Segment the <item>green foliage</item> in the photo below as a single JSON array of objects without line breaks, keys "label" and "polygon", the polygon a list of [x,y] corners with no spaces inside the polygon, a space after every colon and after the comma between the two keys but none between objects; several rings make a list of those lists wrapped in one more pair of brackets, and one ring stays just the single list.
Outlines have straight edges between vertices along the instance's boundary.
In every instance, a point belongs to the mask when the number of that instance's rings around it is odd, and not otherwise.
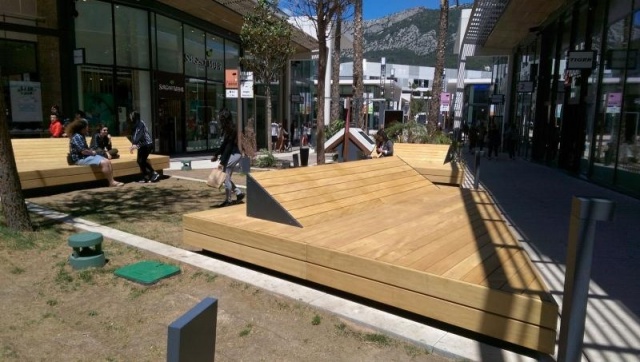
[{"label": "green foliage", "polygon": [[325,128],[325,140],[328,140],[345,126],[345,121],[339,119],[332,122],[331,122],[329,126]]},{"label": "green foliage", "polygon": [[315,325],[319,325],[321,322],[321,318],[320,316],[316,314],[312,319],[311,324],[315,326]]},{"label": "green foliage", "polygon": [[264,168],[275,167],[277,162],[276,158],[272,152],[266,149],[261,149],[258,155],[255,160],[255,165],[260,168]]},{"label": "green foliage", "polygon": [[278,1],[259,0],[252,12],[245,16],[240,36],[244,50],[249,55],[241,58],[241,64],[248,70],[253,72],[257,82],[268,84],[278,76],[288,60],[294,52],[292,37],[293,29],[285,18],[276,14]]},{"label": "green foliage", "polygon": [[403,123],[396,123],[385,129],[388,136],[395,142],[406,143],[439,144],[451,144],[451,138],[446,134],[439,130],[434,126],[430,124],[422,124],[414,121]]}]

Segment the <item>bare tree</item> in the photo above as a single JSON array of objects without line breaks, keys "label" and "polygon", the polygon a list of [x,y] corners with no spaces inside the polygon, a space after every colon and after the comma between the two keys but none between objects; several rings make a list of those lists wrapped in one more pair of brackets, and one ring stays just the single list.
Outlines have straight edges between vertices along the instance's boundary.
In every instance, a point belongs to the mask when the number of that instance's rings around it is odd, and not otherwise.
[{"label": "bare tree", "polygon": [[[259,0],[252,12],[245,16],[240,35],[243,46],[248,55],[241,59],[241,63],[249,70],[253,72],[257,82],[261,82],[265,85],[266,107],[266,114],[265,131],[269,136],[272,113],[271,91],[270,84],[280,76],[287,62],[295,50],[292,41],[293,29],[286,19],[277,13],[277,1]],[[267,141],[269,150],[271,150],[271,142]]]},{"label": "bare tree", "polygon": [[345,8],[350,0],[286,0],[281,3],[287,8],[293,16],[301,17],[313,24],[316,33],[316,37],[318,44],[318,58],[317,101],[316,106],[317,110],[316,127],[316,144],[317,164],[325,164],[325,152],[324,148],[325,134],[324,128],[325,122],[325,113],[324,109],[325,103],[325,80],[327,69],[328,51],[327,42],[330,37],[330,32],[332,24],[339,9]]},{"label": "bare tree", "polygon": [[443,82],[445,58],[446,41],[448,33],[448,20],[449,0],[440,0],[440,14],[438,36],[437,42],[436,59],[432,89],[432,97],[428,117],[428,122],[433,126],[437,125],[439,112],[440,112],[440,96],[443,86]]},{"label": "bare tree", "polygon": [[32,226],[28,210],[23,195],[18,174],[6,118],[5,114],[4,93],[4,88],[0,86],[0,197],[2,204],[2,210],[5,221],[9,229],[17,231],[32,231]]},{"label": "bare tree", "polygon": [[353,47],[354,51],[353,66],[353,82],[355,107],[354,108],[354,118],[360,128],[365,129],[365,120],[366,118],[361,115],[362,107],[364,103],[363,96],[363,56],[364,48],[363,19],[363,0],[354,0],[354,40]]}]

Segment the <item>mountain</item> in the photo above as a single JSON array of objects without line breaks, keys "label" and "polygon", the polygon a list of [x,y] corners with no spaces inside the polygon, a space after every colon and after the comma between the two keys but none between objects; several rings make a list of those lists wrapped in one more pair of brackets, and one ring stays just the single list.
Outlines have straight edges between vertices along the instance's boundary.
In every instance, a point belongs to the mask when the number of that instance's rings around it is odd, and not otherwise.
[{"label": "mountain", "polygon": [[[385,57],[387,63],[426,66],[435,66],[435,58],[437,42],[437,32],[440,14],[440,9],[429,9],[422,7],[417,7],[376,19],[364,21],[364,35],[365,43],[364,58],[374,62],[379,62],[381,57]],[[449,9],[449,20],[445,59],[445,68],[457,68],[458,55],[452,53],[459,26],[461,10],[465,8],[469,8],[472,4],[468,4]],[[348,49],[341,52],[342,61],[352,61],[353,55],[353,49]],[[347,23],[344,28],[352,30],[352,23]]]}]

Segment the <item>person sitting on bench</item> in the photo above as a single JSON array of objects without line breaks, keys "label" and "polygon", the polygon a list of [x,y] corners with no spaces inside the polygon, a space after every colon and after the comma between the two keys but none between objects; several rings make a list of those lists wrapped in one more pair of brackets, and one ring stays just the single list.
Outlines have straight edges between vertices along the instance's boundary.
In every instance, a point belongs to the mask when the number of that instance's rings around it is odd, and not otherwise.
[{"label": "person sitting on bench", "polygon": [[376,145],[378,154],[378,157],[382,157],[393,156],[393,142],[387,136],[385,131],[381,129],[377,133],[375,137],[376,141]]},{"label": "person sitting on bench", "polygon": [[119,158],[118,148],[112,148],[111,136],[108,132],[108,128],[100,123],[95,134],[94,134],[90,145],[91,149],[95,150],[99,155],[105,157],[109,159]]},{"label": "person sitting on bench", "polygon": [[86,137],[89,131],[88,122],[84,119],[78,119],[70,123],[66,129],[66,134],[69,135],[70,140],[69,145],[71,162],[76,165],[82,165],[99,166],[105,177],[109,181],[109,186],[113,187],[122,186],[123,183],[115,181],[113,177],[113,169],[110,160],[98,155],[96,151],[89,148],[86,141]]}]

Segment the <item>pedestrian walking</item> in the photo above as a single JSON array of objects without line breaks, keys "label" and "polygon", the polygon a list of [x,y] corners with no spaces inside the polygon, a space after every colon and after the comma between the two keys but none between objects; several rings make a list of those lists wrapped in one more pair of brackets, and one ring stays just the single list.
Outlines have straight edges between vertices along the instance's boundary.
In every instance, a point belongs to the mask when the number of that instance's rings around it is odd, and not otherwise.
[{"label": "pedestrian walking", "polygon": [[132,144],[130,148],[130,153],[137,149],[137,161],[143,178],[138,182],[142,183],[155,182],[159,181],[160,176],[153,168],[149,162],[148,159],[153,147],[153,142],[150,134],[145,124],[141,119],[139,112],[135,111],[132,111],[129,116],[130,120],[133,124],[133,135],[131,140]]},{"label": "pedestrian walking", "polygon": [[245,195],[232,181],[232,175],[235,168],[239,163],[242,155],[241,150],[238,144],[238,135],[236,126],[232,120],[231,113],[226,109],[222,109],[219,113],[219,121],[223,134],[223,141],[221,146],[216,152],[211,160],[214,162],[220,157],[220,162],[219,166],[226,175],[224,184],[225,188],[225,200],[217,207],[223,207],[235,204],[232,200],[232,194],[236,195],[235,203],[239,203],[244,199]]}]

